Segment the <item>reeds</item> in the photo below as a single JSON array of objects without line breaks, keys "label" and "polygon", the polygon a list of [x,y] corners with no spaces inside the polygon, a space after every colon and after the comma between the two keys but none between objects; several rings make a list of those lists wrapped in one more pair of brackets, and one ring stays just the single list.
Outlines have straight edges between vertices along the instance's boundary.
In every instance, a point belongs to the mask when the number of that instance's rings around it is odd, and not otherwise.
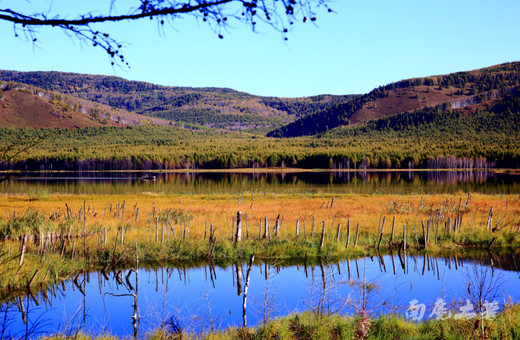
[{"label": "reeds", "polygon": [[[340,258],[370,249],[413,249],[434,251],[445,248],[468,247],[479,249],[516,249],[520,244],[520,204],[517,197],[477,195],[470,196],[444,195],[431,196],[417,195],[404,196],[384,195],[282,195],[261,197],[252,195],[234,196],[194,195],[149,195],[87,196],[52,196],[40,201],[30,200],[22,196],[11,197],[1,196],[0,202],[7,207],[4,216],[0,215],[0,275],[0,287],[12,289],[63,279],[81,270],[119,268],[132,264],[135,250],[130,245],[137,243],[141,261],[158,264],[165,261],[191,261],[199,259],[229,259],[244,260],[254,254],[257,259],[318,257]],[[351,244],[351,224],[356,226],[354,240]],[[311,233],[307,232],[306,223],[312,224]],[[316,223],[321,223],[322,228],[315,233]],[[347,226],[345,233],[341,231],[342,224]],[[401,227],[404,233],[396,233]]]}]

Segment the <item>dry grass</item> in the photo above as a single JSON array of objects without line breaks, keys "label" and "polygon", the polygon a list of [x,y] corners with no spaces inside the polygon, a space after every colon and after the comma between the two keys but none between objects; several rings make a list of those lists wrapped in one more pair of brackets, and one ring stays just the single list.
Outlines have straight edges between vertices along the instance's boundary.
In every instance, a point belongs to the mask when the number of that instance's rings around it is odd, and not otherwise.
[{"label": "dry grass", "polygon": [[[396,227],[406,224],[420,225],[420,221],[442,214],[443,218],[455,218],[458,213],[460,201],[463,214],[463,228],[484,229],[490,208],[493,208],[494,222],[504,217],[507,208],[506,221],[518,223],[520,204],[517,196],[483,195],[472,195],[466,210],[467,195],[434,195],[430,196],[416,195],[401,196],[397,195],[342,195],[338,196],[316,195],[266,195],[260,194],[235,196],[229,195],[159,195],[150,193],[139,195],[89,195],[85,197],[78,195],[53,195],[42,199],[26,196],[0,196],[0,220],[10,220],[14,211],[18,216],[29,209],[41,211],[48,216],[58,212],[61,216],[55,223],[65,218],[67,204],[76,216],[83,207],[85,198],[87,209],[87,229],[97,226],[115,227],[128,222],[137,230],[147,230],[150,225],[155,225],[152,216],[154,211],[156,216],[168,211],[181,211],[192,217],[190,223],[190,236],[203,237],[205,225],[211,223],[222,231],[231,231],[232,220],[238,210],[246,217],[251,231],[258,230],[258,222],[268,216],[272,225],[279,214],[283,221],[283,233],[295,234],[296,219],[299,219],[302,231],[304,222],[309,233],[314,216],[317,230],[325,220],[327,232],[335,232],[338,222],[345,226],[349,218],[353,227],[359,222],[362,232],[377,233],[381,216],[386,216],[385,232],[390,232],[391,218],[396,217]],[[116,206],[124,203],[125,209],[118,219],[116,213]],[[134,206],[139,209],[139,216],[136,223]],[[335,203],[330,207],[333,197]]]},{"label": "dry grass", "polygon": [[[10,234],[11,238],[0,241],[1,278],[0,286],[15,288],[27,285],[37,268],[40,272],[34,282],[56,281],[67,278],[81,270],[100,269],[106,266],[132,266],[137,242],[142,261],[159,264],[165,261],[197,261],[209,256],[209,227],[212,223],[217,241],[214,256],[217,260],[244,259],[253,252],[260,258],[282,257],[296,259],[308,256],[343,257],[359,253],[368,248],[374,248],[378,242],[380,226],[385,219],[382,248],[389,246],[392,222],[395,217],[394,247],[402,241],[402,225],[407,225],[408,246],[416,247],[423,243],[422,224],[432,223],[429,249],[433,251],[445,248],[470,247],[485,249],[492,245],[497,248],[513,250],[520,244],[519,222],[520,202],[517,196],[473,195],[469,198],[465,195],[341,195],[337,196],[296,194],[292,195],[259,194],[237,195],[159,195],[150,193],[138,195],[52,195],[41,197],[2,195],[0,199],[0,237]],[[270,242],[262,239],[265,217],[269,217],[271,230],[278,216],[281,226],[279,236]],[[238,247],[233,245],[232,230],[237,211],[241,211],[243,217],[242,244]],[[26,233],[34,237],[28,242],[24,265],[18,269],[22,235]],[[452,222],[462,216],[462,226],[457,233],[446,233],[444,229],[447,222]],[[50,234],[65,236],[46,245],[42,238]],[[495,232],[486,229],[490,208],[494,208],[491,229],[496,228]],[[345,250],[347,223],[350,219],[350,248]],[[323,220],[326,227],[325,246],[321,250],[320,245]],[[360,242],[353,248],[356,228],[359,223]],[[337,226],[342,223],[340,241],[336,240]],[[295,237],[297,219],[300,223],[300,235]],[[87,233],[85,250],[83,234],[84,222]],[[83,205],[88,213],[84,220]],[[106,229],[108,242],[103,242]],[[120,242],[123,229],[125,242]],[[184,238],[184,229],[190,229]],[[315,229],[311,238],[314,219]]]}]

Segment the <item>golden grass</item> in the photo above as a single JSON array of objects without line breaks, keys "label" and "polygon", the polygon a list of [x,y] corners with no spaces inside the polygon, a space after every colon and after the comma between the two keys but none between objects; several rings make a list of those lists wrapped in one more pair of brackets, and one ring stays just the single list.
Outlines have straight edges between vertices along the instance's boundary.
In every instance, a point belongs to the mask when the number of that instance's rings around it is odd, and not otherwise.
[{"label": "golden grass", "polygon": [[[330,205],[333,197],[320,195],[309,196],[301,195],[249,195],[239,196],[223,195],[216,196],[200,195],[196,196],[143,194],[144,195],[121,195],[113,196],[91,195],[84,197],[77,195],[54,195],[45,199],[37,200],[22,196],[0,196],[0,218],[7,220],[14,214],[21,215],[28,209],[38,210],[49,216],[57,211],[61,217],[51,223],[55,226],[65,219],[66,203],[77,218],[85,200],[87,211],[86,225],[88,232],[106,227],[110,238],[114,237],[119,227],[125,226],[125,239],[155,239],[156,217],[167,211],[181,212],[191,218],[187,223],[189,227],[189,238],[200,239],[209,232],[209,225],[213,224],[216,236],[221,239],[232,238],[233,218],[239,210],[243,213],[244,235],[248,232],[250,237],[258,237],[260,225],[268,216],[272,228],[279,214],[282,225],[281,236],[295,235],[296,222],[299,218],[301,232],[310,235],[314,221],[316,234],[321,232],[322,223],[325,221],[327,235],[336,234],[338,223],[342,224],[342,233],[346,231],[347,220],[350,219],[352,235],[358,223],[360,227],[360,233],[377,235],[382,215],[386,218],[384,231],[387,235],[391,229],[391,219],[395,217],[396,235],[402,230],[402,225],[414,225],[419,228],[420,222],[428,219],[441,211],[444,217],[456,218],[460,204],[464,209],[467,197],[448,195],[425,196],[371,195],[352,195],[336,196],[332,208]],[[494,220],[508,212],[512,228],[520,205],[516,197],[504,196],[473,195],[464,214],[463,228],[481,229],[485,227],[490,209],[493,207]],[[184,227],[183,220],[170,222],[178,238]],[[83,220],[76,219],[73,230],[77,233],[82,233]],[[170,228],[165,227],[166,238],[174,238]],[[117,218],[117,204],[125,206]],[[163,218],[158,229],[162,239]],[[139,216],[136,222],[137,207]]]},{"label": "golden grass", "polygon": [[[339,195],[305,194],[183,195],[154,194],[148,193],[139,195],[52,195],[41,197],[22,195],[0,195],[0,232],[29,211],[38,211],[43,219],[40,226],[25,225],[23,231],[12,231],[11,240],[0,241],[1,274],[6,274],[0,284],[16,287],[26,285],[36,270],[41,270],[35,282],[60,280],[80,270],[99,269],[105,265],[130,265],[138,242],[142,260],[158,263],[168,260],[196,261],[207,255],[208,248],[209,226],[213,225],[217,242],[217,251],[221,259],[229,258],[244,259],[250,253],[259,253],[264,258],[275,256],[295,257],[312,256],[347,256],[368,247],[374,247],[378,241],[380,224],[385,220],[382,248],[388,245],[393,219],[395,217],[395,242],[401,242],[403,225],[407,225],[408,244],[416,246],[423,241],[421,222],[434,221],[440,241],[435,245],[432,227],[429,251],[467,246],[486,249],[492,242],[496,248],[513,249],[520,244],[519,221],[520,203],[518,195],[490,195],[474,194],[469,197],[465,194],[451,195]],[[25,264],[18,268],[21,245],[20,237],[31,228],[36,229],[41,237],[49,233],[76,236],[68,240],[61,239],[50,245],[46,252],[44,242],[35,240],[28,242]],[[279,215],[281,226],[280,235],[270,243],[262,239],[265,217],[269,217],[271,229]],[[243,217],[242,246],[233,248],[232,230],[237,211],[241,211]],[[447,235],[443,232],[446,221],[453,221],[462,215],[462,227],[458,232]],[[83,235],[84,221],[86,225],[88,254],[94,255],[90,261],[86,259]],[[323,222],[327,228],[323,254],[319,247]],[[493,226],[499,231],[486,230],[490,208],[493,208]],[[347,223],[350,219],[350,248],[345,250]],[[353,248],[356,228],[359,223],[360,246]],[[342,224],[340,241],[336,242],[337,224]],[[300,221],[300,235],[295,237],[297,219]],[[183,235],[185,226],[190,228],[185,241]],[[85,221],[82,210],[85,204],[87,213]],[[105,228],[107,232],[107,244],[103,241]],[[121,243],[121,230],[124,230],[124,244]],[[11,276],[19,271],[16,282]],[[117,262],[120,256],[125,260]],[[70,210],[67,218],[67,205]],[[311,237],[314,222],[314,233]]]},{"label": "golden grass", "polygon": [[[55,223],[64,219],[67,205],[76,216],[83,206],[85,200],[87,208],[87,229],[97,226],[115,227],[129,222],[135,230],[143,230],[156,225],[152,218],[154,209],[157,216],[169,210],[182,211],[191,216],[190,227],[190,237],[203,237],[206,224],[212,223],[221,232],[229,231],[231,236],[232,219],[239,210],[247,219],[250,232],[258,231],[258,223],[268,216],[272,225],[279,214],[283,221],[283,233],[294,234],[297,219],[299,219],[302,232],[304,223],[309,233],[314,219],[316,224],[316,230],[321,229],[322,221],[326,221],[326,232],[335,232],[338,223],[342,223],[342,231],[346,228],[347,219],[351,219],[351,227],[359,223],[362,232],[377,233],[381,215],[386,217],[385,232],[390,232],[391,218],[395,217],[396,228],[406,224],[418,224],[440,212],[443,217],[456,218],[460,202],[464,217],[463,228],[481,228],[485,227],[490,208],[493,208],[494,222],[507,212],[506,218],[511,225],[520,212],[520,202],[517,195],[471,195],[467,209],[465,209],[467,198],[466,194],[454,195],[333,195],[280,195],[268,194],[265,198],[263,194],[239,195],[173,195],[148,193],[140,195],[89,195],[85,197],[80,195],[54,195],[40,199],[27,196],[0,196],[0,220],[10,220],[15,212],[17,217],[29,209],[38,210],[49,216],[59,211],[60,217]],[[125,207],[119,218],[116,214],[116,206],[124,203]],[[135,222],[136,212],[134,206],[139,209],[139,219]],[[330,202],[334,196],[334,204],[330,208]],[[83,221],[77,220],[77,224],[82,226]]]}]

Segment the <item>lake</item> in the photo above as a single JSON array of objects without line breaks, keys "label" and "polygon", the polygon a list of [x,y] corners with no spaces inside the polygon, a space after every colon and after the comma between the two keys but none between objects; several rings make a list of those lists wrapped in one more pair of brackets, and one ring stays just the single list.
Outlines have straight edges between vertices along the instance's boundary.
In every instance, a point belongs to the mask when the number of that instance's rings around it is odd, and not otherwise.
[{"label": "lake", "polygon": [[[95,334],[107,332],[121,336],[140,338],[156,327],[179,328],[197,334],[241,325],[257,326],[270,319],[295,312],[311,310],[321,313],[339,313],[351,315],[363,307],[372,314],[395,313],[423,320],[434,317],[439,303],[445,303],[447,313],[458,314],[471,304],[477,310],[478,302],[474,297],[484,293],[487,308],[496,312],[507,303],[520,303],[520,258],[516,255],[488,254],[470,257],[458,254],[442,257],[412,254],[404,255],[370,253],[364,258],[347,260],[339,263],[272,263],[254,262],[250,269],[248,262],[224,266],[203,263],[190,267],[163,265],[159,268],[140,267],[137,271],[128,269],[119,272],[82,274],[44,290],[28,292],[22,296],[14,296],[0,289],[0,338],[37,337],[58,332],[73,334],[79,330]],[[55,193],[88,195],[93,194],[106,195],[152,193],[195,195],[263,193],[296,194],[304,193],[343,194],[440,194],[465,192],[491,194],[520,194],[520,175],[482,171],[394,171],[390,172],[321,172],[255,173],[226,172],[170,173],[119,172],[103,173],[56,173],[24,174],[0,183],[2,192],[9,195],[25,194],[43,196]],[[156,175],[157,181],[142,181],[145,175]]]},{"label": "lake", "polygon": [[[466,192],[492,194],[520,194],[520,174],[495,173],[488,171],[407,171],[373,172],[305,172],[261,173],[221,172],[196,172],[192,173],[180,172],[163,173],[123,172],[93,172],[81,173],[51,172],[22,174],[0,184],[1,192],[15,194],[25,193],[34,194],[67,193],[72,194],[133,194],[147,192],[174,194],[238,194],[254,192],[295,193],[329,193],[346,194],[350,193],[371,194],[403,194],[420,193],[429,194]],[[157,181],[143,181],[142,176],[153,175],[157,177]]]},{"label": "lake", "polygon": [[[512,256],[501,257],[488,255],[461,258],[456,256],[431,257],[426,254],[401,256],[395,253],[382,255],[374,253],[364,258],[347,260],[337,263],[322,263],[290,265],[279,263],[254,263],[249,271],[249,262],[222,267],[207,263],[191,268],[177,268],[166,266],[159,268],[140,268],[137,272],[129,270],[107,273],[90,273],[53,286],[45,290],[31,292],[21,297],[3,295],[0,310],[0,338],[36,337],[55,332],[73,334],[79,330],[94,334],[107,332],[121,336],[142,338],[147,331],[162,326],[173,328],[177,327],[200,334],[230,326],[260,325],[266,320],[294,312],[310,310],[325,313],[334,312],[351,315],[364,306],[373,316],[382,313],[399,313],[410,319],[414,317],[412,306],[423,306],[421,321],[440,316],[434,312],[436,304],[445,303],[446,313],[464,315],[460,308],[472,305],[475,312],[478,304],[477,295],[483,295],[488,311],[497,312],[507,303],[518,303],[520,299],[520,258]],[[418,321],[420,313],[414,316]]]}]

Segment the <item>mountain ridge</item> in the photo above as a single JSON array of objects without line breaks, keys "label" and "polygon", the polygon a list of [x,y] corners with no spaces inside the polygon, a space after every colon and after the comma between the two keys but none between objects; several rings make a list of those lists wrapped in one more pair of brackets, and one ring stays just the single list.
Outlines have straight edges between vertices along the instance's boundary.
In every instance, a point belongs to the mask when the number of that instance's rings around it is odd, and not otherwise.
[{"label": "mountain ridge", "polygon": [[[202,88],[180,87],[171,87],[138,81],[133,81],[114,76],[88,75],[51,71],[24,72],[0,70],[0,80],[7,83],[8,87],[17,87],[23,91],[32,91],[35,95],[50,90],[51,101],[61,107],[68,104],[74,109],[102,121],[121,125],[154,124],[171,125],[219,132],[238,130],[273,137],[292,137],[322,134],[341,126],[356,125],[389,117],[402,113],[440,106],[443,110],[459,110],[467,115],[480,107],[485,106],[510,94],[520,86],[520,62],[511,62],[470,71],[402,80],[379,87],[363,95],[346,95],[342,96],[322,95],[300,98],[262,97],[227,88],[206,87]],[[86,101],[102,107],[101,114],[94,109],[85,110],[78,101]],[[10,123],[0,121],[0,126],[14,126]],[[96,125],[84,123],[77,126],[92,126]],[[64,104],[59,102],[62,97],[67,99]],[[17,126],[23,127],[23,119]],[[43,88],[30,88],[39,85]],[[60,127],[58,123],[51,127]]]},{"label": "mountain ridge", "polygon": [[443,75],[403,80],[379,87],[366,94],[356,98],[349,102],[339,104],[322,111],[301,118],[283,127],[270,131],[266,136],[275,137],[293,137],[323,133],[339,126],[362,123],[387,117],[401,113],[439,105],[446,104],[446,108],[456,107],[461,108],[505,96],[520,85],[520,62],[502,64],[476,70]]},{"label": "mountain ridge", "polygon": [[137,113],[141,115],[165,119],[176,123],[223,130],[236,130],[267,131],[287,124],[302,116],[319,111],[336,103],[351,100],[355,95],[334,96],[330,95],[322,95],[300,98],[282,98],[257,96],[227,88],[204,87],[200,88],[163,86],[145,82],[127,80],[123,78],[114,76],[88,75],[50,71],[23,72],[17,71],[0,70],[0,80],[7,82],[17,82],[67,94],[113,107]]}]

